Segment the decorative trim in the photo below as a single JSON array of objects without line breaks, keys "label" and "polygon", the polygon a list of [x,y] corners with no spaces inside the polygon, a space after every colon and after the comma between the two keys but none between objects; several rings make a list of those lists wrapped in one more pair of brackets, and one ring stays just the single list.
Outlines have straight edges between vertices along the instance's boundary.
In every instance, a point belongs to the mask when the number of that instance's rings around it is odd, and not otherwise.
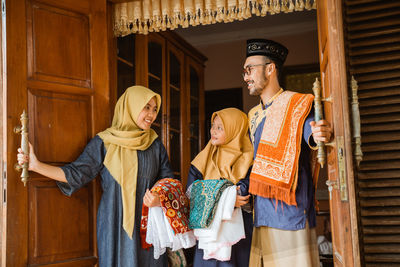
[{"label": "decorative trim", "polygon": [[260,16],[264,16],[268,14],[289,13],[295,11],[299,11],[316,9],[316,0],[249,0],[205,2],[202,0],[189,1],[184,3],[182,1],[164,0],[160,2],[156,1],[145,0],[141,1],[137,0],[132,2],[115,4],[114,9],[114,32],[115,36],[124,36],[132,33],[147,34],[154,31],[164,31],[168,29],[172,30],[180,26],[184,28],[191,26],[214,24],[218,22],[222,22],[226,23],[250,18],[253,15]]}]

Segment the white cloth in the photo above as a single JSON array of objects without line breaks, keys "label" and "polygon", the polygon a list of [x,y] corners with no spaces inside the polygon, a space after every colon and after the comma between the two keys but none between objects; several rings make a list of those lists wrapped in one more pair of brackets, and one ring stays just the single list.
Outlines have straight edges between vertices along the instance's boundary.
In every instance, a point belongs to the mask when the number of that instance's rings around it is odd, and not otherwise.
[{"label": "white cloth", "polygon": [[161,207],[149,207],[147,228],[146,237],[146,242],[153,245],[154,249],[154,258],[158,259],[160,255],[165,253],[167,247],[172,249],[172,252],[182,248],[188,248],[192,247],[196,244],[196,240],[193,234],[192,230],[184,233],[180,233],[175,235],[173,230],[168,220]]},{"label": "white cloth", "polygon": [[231,247],[245,237],[244,226],[241,208],[236,208],[234,207],[236,200],[237,191],[236,186],[231,186],[224,190],[217,205],[217,209],[215,213],[214,218],[210,226],[206,228],[194,229],[194,234],[198,240],[198,248],[203,249],[204,253],[203,259],[215,259],[221,261],[229,261],[231,257]]}]

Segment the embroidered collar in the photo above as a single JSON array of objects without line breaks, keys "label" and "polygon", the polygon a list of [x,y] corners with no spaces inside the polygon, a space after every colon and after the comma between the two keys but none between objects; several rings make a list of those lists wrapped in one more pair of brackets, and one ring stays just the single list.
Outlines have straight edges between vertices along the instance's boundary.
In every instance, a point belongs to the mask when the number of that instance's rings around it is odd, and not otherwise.
[{"label": "embroidered collar", "polygon": [[265,105],[263,103],[261,99],[260,103],[261,102],[262,109],[264,109],[272,103],[283,91],[283,90],[281,87],[280,90],[273,96],[267,101]]}]

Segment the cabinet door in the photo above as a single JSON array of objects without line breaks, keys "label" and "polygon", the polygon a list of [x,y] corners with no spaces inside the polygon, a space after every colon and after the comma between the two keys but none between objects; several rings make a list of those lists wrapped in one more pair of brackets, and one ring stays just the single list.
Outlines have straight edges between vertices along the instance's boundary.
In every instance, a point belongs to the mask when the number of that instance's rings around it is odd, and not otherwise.
[{"label": "cabinet door", "polygon": [[165,78],[166,69],[165,50],[165,40],[157,35],[153,34],[148,36],[147,51],[147,63],[148,61],[147,70],[147,80],[148,84],[146,86],[155,92],[159,94],[162,98],[162,106],[158,115],[152,127],[157,133],[163,141],[165,145],[167,141],[166,134],[166,126],[165,128],[167,109],[167,96],[165,88],[166,79]]},{"label": "cabinet door", "polygon": [[[187,95],[186,99],[187,115],[188,120],[186,125],[188,129],[187,148],[188,148],[185,165],[187,170],[189,169],[190,163],[201,150],[204,145],[204,95],[203,72],[203,66],[187,56],[186,67],[186,81]],[[183,172],[185,177],[187,176],[187,172]]]},{"label": "cabinet door", "polygon": [[184,136],[183,131],[183,122],[187,120],[184,112],[185,108],[182,106],[185,104],[184,93],[184,56],[183,52],[172,45],[173,44],[168,43],[167,48],[167,119],[167,134],[168,138],[167,145],[167,149],[169,153],[170,160],[173,171],[176,178],[182,177],[182,171],[185,165],[182,163],[184,146],[183,140]]},{"label": "cabinet door", "polygon": [[327,157],[328,177],[330,185],[330,204],[332,237],[334,260],[335,266],[358,266],[360,265],[355,196],[351,140],[349,120],[349,109],[345,63],[344,44],[342,18],[342,6],[340,0],[334,0],[330,1],[317,1],[317,7],[318,23],[320,67],[322,80],[323,94],[323,98],[331,98],[331,102],[324,102],[326,119],[332,125],[334,132],[332,146],[327,147]]}]

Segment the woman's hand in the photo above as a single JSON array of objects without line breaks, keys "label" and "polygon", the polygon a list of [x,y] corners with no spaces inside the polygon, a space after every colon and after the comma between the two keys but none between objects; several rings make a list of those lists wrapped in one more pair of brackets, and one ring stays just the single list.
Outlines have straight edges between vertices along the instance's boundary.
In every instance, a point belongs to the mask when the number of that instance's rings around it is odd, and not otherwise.
[{"label": "woman's hand", "polygon": [[152,192],[148,189],[147,189],[143,199],[143,204],[148,207],[150,208],[151,207],[161,206],[159,195],[156,193]]},{"label": "woman's hand", "polygon": [[67,183],[67,180],[64,171],[59,167],[40,162],[37,158],[34,152],[34,150],[31,144],[29,142],[29,155],[25,154],[22,150],[21,148],[18,148],[17,160],[19,165],[21,166],[25,163],[28,163],[28,170],[30,171],[34,171],[40,174],[55,180]]},{"label": "woman's hand", "polygon": [[247,204],[249,202],[250,194],[246,196],[243,196],[239,195],[240,190],[240,186],[237,186],[237,189],[238,193],[236,197],[235,207],[241,207],[243,205]]},{"label": "woman's hand", "polygon": [[33,171],[38,162],[37,158],[34,152],[32,145],[29,142],[29,155],[25,154],[22,150],[22,148],[18,148],[17,151],[18,152],[17,157],[18,164],[21,166],[25,163],[28,163],[28,170]]}]

